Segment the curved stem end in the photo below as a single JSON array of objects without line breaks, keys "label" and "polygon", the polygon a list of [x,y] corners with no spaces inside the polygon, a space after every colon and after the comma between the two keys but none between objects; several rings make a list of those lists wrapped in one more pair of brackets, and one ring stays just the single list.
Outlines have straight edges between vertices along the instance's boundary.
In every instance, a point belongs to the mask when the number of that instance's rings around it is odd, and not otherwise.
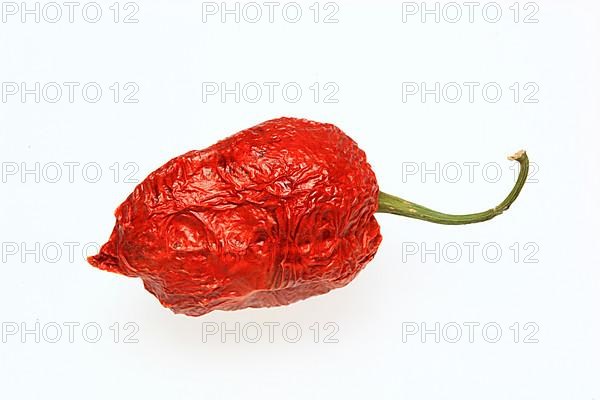
[{"label": "curved stem end", "polygon": [[517,198],[527,179],[529,168],[529,160],[525,151],[521,150],[508,157],[508,159],[519,162],[520,166],[519,174],[516,182],[510,193],[500,204],[493,208],[482,212],[470,214],[458,215],[442,213],[392,195],[382,192],[379,193],[379,206],[377,212],[389,213],[422,220],[434,223],[450,225],[461,225],[481,222],[489,220],[501,214],[508,209]]}]

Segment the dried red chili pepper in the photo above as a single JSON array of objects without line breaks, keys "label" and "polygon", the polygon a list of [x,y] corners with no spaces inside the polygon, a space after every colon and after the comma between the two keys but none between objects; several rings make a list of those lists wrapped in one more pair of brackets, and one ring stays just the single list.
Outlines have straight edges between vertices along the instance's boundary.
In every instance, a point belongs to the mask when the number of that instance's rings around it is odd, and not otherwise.
[{"label": "dried red chili pepper", "polygon": [[466,224],[488,220],[504,212],[519,194],[528,174],[528,158],[523,150],[511,158],[520,162],[521,168],[517,183],[507,198],[497,207],[479,214],[459,215],[443,214],[379,191],[375,176],[363,153],[354,141],[333,125],[292,118],[281,118],[266,122],[236,134],[204,150],[189,152],[173,159],[149,175],[116,210],[116,224],[109,240],[89,262],[98,268],[142,279],[146,289],[156,296],[162,304],[177,313],[198,316],[211,311],[284,305],[344,286],[374,257],[381,238],[375,212],[391,213],[442,224]]}]

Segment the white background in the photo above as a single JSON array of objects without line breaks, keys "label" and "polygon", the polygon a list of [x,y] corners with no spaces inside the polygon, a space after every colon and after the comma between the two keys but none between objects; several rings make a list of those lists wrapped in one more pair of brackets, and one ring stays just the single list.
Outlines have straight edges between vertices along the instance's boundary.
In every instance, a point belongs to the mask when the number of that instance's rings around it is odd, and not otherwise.
[{"label": "white background", "polygon": [[[593,1],[537,1],[536,24],[522,21],[534,8],[521,3],[518,23],[510,2],[499,2],[503,17],[496,24],[485,20],[479,5],[470,24],[466,6],[456,24],[435,16],[403,15],[403,2],[337,2],[336,24],[322,21],[334,9],[322,2],[317,24],[311,2],[299,2],[303,12],[300,22],[287,22],[277,7],[271,24],[266,13],[258,23],[204,14],[202,2],[168,1],[138,3],[137,24],[120,21],[134,8],[122,9],[116,24],[109,2],[103,3],[100,22],[86,23],[78,7],[70,24],[66,14],[56,23],[4,14],[0,27],[0,81],[26,85],[79,82],[72,104],[65,91],[57,103],[17,93],[0,102],[0,157],[5,175],[0,184],[0,241],[3,247],[0,286],[0,383],[3,398],[101,399],[110,398],[339,398],[600,399],[600,326],[597,309],[600,299],[598,177],[600,5]],[[457,227],[440,226],[389,215],[377,215],[384,238],[376,257],[350,286],[285,307],[212,313],[198,319],[172,314],[143,289],[141,282],[89,267],[81,253],[85,243],[104,243],[113,227],[113,210],[135,187],[124,175],[137,167],[133,178],[140,180],[169,159],[188,150],[204,148],[237,131],[278,116],[294,116],[335,123],[360,144],[375,170],[381,189],[447,212],[474,212],[493,206],[511,189],[515,173],[505,156],[526,147],[537,172],[508,213],[486,224]],[[291,103],[277,89],[272,104],[265,95],[256,103],[216,95],[203,99],[205,82],[228,83],[296,82],[304,90],[300,101]],[[403,82],[480,83],[472,103],[465,92],[457,103],[416,95],[403,100]],[[421,175],[422,169],[478,163],[472,180],[464,175],[454,184],[448,176]],[[315,83],[337,85],[336,103],[326,103],[308,88]],[[104,90],[99,102],[91,103],[81,97],[81,85],[94,81]],[[492,81],[503,89],[502,97],[494,103],[482,97],[481,87]],[[137,103],[123,103],[126,82],[138,85]],[[495,181],[481,171],[486,162],[501,166],[502,177]],[[103,177],[93,184],[94,174],[82,175],[83,164],[98,163]],[[434,329],[439,322],[440,334],[402,336],[411,327]],[[481,248],[488,243],[503,251],[497,262],[483,256]],[[441,250],[428,255],[423,250],[441,248],[463,248],[457,263]],[[527,82],[537,84],[536,103],[524,103]],[[239,344],[234,334],[205,336],[208,328],[238,330]],[[52,162],[63,165],[61,180],[50,183]],[[81,332],[85,323],[102,328],[99,340],[90,344],[96,331]],[[22,174],[22,167],[35,168],[36,162],[49,175]],[[496,344],[492,328],[484,335],[482,326],[489,323],[503,330]],[[64,162],[79,163],[71,183]],[[109,88],[116,81],[122,89],[116,104]],[[297,344],[294,329],[282,334],[283,324],[303,329]],[[472,263],[463,244],[477,242]],[[279,323],[270,344],[266,323]],[[455,323],[462,327],[462,338],[452,344]],[[510,86],[517,81],[522,89],[516,103]],[[263,327],[261,340],[251,344],[256,325]],[[472,341],[464,323],[478,323]],[[74,242],[74,259],[70,259],[65,242]],[[71,341],[66,324],[78,323]],[[62,336],[54,344],[55,326],[62,326]],[[57,259],[51,250],[57,246],[64,252]],[[402,176],[417,165],[419,173]],[[16,164],[16,175],[5,174]]]}]

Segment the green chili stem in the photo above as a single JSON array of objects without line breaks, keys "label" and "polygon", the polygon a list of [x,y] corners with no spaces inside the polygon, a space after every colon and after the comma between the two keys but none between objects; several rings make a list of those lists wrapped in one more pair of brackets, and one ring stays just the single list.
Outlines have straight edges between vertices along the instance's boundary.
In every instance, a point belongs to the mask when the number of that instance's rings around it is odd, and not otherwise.
[{"label": "green chili stem", "polygon": [[516,182],[512,190],[508,195],[498,206],[483,212],[463,215],[455,215],[442,213],[397,197],[381,192],[379,194],[379,206],[377,212],[394,214],[440,224],[451,225],[461,225],[481,222],[489,220],[501,214],[508,209],[518,196],[526,181],[528,176],[529,162],[526,152],[522,150],[507,158],[519,162],[520,166],[519,174]]}]

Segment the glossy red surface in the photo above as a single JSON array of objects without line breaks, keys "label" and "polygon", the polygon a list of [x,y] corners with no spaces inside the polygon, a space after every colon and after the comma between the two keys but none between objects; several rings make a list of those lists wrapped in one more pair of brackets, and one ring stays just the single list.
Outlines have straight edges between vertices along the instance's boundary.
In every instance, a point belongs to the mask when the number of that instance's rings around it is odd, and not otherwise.
[{"label": "glossy red surface", "polygon": [[89,262],[98,268],[142,279],[147,290],[154,294],[162,304],[177,313],[198,316],[211,311],[284,305],[346,286],[374,256],[382,238],[374,214],[378,206],[378,184],[364,154],[350,138],[334,125],[281,117],[238,133],[204,150],[192,151],[173,159],[148,176],[116,210],[116,224],[109,240]]}]

